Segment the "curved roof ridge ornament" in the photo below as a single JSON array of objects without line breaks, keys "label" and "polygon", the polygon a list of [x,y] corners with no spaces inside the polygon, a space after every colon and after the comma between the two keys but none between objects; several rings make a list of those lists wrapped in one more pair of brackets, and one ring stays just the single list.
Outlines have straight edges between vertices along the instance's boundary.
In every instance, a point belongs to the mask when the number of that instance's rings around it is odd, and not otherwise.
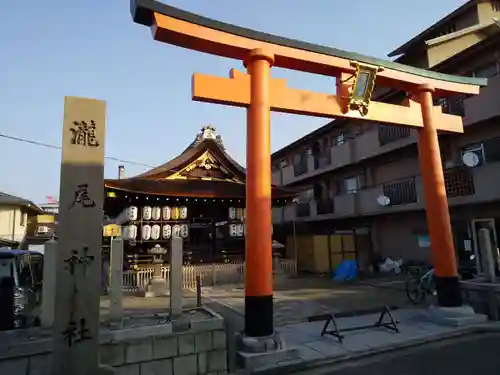
[{"label": "curved roof ridge ornament", "polygon": [[428,84],[434,87],[437,95],[449,92],[472,94],[478,94],[480,86],[486,86],[488,80],[481,78],[475,78],[451,75],[414,67],[386,60],[292,39],[278,36],[218,21],[176,8],[154,0],[131,0],[131,12],[134,22],[151,27],[154,39],[174,45],[224,57],[242,60],[249,50],[272,46],[275,57],[275,66],[289,69],[330,76],[339,76],[343,73],[354,73],[355,69],[350,65],[350,61],[382,67],[384,71],[377,75],[377,82],[384,86],[401,89],[408,91],[408,86]]}]

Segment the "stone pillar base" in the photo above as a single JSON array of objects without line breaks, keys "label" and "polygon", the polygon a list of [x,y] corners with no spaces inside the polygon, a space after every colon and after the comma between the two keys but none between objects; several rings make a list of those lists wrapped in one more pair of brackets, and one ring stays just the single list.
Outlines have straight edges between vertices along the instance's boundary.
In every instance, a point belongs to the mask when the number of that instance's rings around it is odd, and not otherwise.
[{"label": "stone pillar base", "polygon": [[150,281],[148,285],[144,294],[144,297],[148,297],[149,298],[154,297],[158,297],[167,296],[168,294],[168,287],[165,279],[160,276],[161,277],[153,277]]},{"label": "stone pillar base", "polygon": [[239,367],[249,371],[253,371],[261,367],[275,364],[279,362],[291,360],[299,358],[299,353],[297,348],[286,348],[285,342],[278,332],[272,335],[264,337],[248,337],[243,334],[236,335],[237,361]]},{"label": "stone pillar base", "polygon": [[457,327],[459,327],[487,322],[488,319],[486,315],[480,314],[476,314],[471,306],[464,305],[459,307],[449,307],[431,306],[420,314],[420,317],[427,321],[430,321],[436,324]]}]

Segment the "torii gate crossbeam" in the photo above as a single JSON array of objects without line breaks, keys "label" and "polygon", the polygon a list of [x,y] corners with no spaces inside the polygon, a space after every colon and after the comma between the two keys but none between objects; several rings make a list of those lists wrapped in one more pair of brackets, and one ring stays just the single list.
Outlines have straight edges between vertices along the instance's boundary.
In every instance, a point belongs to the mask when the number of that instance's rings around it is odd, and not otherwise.
[{"label": "torii gate crossbeam", "polygon": [[[345,110],[345,94],[349,88],[344,78],[356,72],[352,62],[377,66],[376,83],[386,87],[402,90],[408,93],[408,98],[401,106],[371,102],[369,111],[362,116],[364,120],[416,127],[419,134],[419,155],[438,296],[439,306],[460,307],[462,303],[438,139],[438,131],[463,132],[461,117],[441,113],[441,109],[433,106],[433,98],[455,93],[478,94],[480,87],[486,85],[486,80],[448,75],[326,47],[280,37],[213,20],[151,0],[131,0],[131,9],[134,22],[150,27],[154,40],[202,52],[243,61],[249,76],[233,71],[231,78],[220,78],[195,74],[193,78],[193,99],[203,101],[247,108],[247,140],[246,229],[245,310],[245,335],[251,337],[271,336],[273,332],[272,269],[270,128],[270,110],[324,117],[361,117],[358,113]],[[287,88],[284,80],[271,79],[271,66],[330,76],[337,78],[337,96]]]}]

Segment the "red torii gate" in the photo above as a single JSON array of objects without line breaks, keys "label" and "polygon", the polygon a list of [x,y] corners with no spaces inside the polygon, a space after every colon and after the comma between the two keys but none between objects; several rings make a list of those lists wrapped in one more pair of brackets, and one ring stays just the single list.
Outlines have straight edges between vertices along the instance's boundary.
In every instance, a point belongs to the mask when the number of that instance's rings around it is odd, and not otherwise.
[{"label": "red torii gate", "polygon": [[[197,74],[193,74],[193,100],[243,107],[247,108],[246,255],[245,282],[245,335],[253,338],[273,335],[273,305],[271,190],[270,110],[322,117],[348,117],[418,128],[418,147],[438,296],[439,306],[459,307],[462,303],[438,139],[438,131],[463,132],[462,119],[458,116],[443,114],[440,106],[433,106],[433,96],[444,96],[453,93],[478,94],[480,86],[486,86],[486,80],[448,75],[326,47],[272,35],[213,20],[151,0],[131,0],[131,10],[134,22],[150,27],[154,40],[202,52],[243,61],[248,74],[232,70],[229,79]],[[285,79],[271,79],[270,69],[273,65],[278,67],[335,77],[337,78],[337,95],[312,92],[287,88]],[[400,105],[370,101],[376,77],[377,84],[407,92],[409,97]]]}]

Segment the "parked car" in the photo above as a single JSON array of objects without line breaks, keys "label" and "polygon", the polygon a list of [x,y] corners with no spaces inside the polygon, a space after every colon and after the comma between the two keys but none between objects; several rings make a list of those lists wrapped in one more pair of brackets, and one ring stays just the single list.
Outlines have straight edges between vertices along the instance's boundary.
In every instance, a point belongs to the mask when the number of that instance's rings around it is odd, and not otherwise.
[{"label": "parked car", "polygon": [[5,279],[10,281],[7,283],[2,283],[2,285],[11,285],[13,289],[13,307],[0,305],[0,309],[7,309],[13,312],[13,322],[14,328],[38,325],[40,321],[39,314],[41,305],[43,270],[43,255],[35,251],[0,248],[0,280]]}]

